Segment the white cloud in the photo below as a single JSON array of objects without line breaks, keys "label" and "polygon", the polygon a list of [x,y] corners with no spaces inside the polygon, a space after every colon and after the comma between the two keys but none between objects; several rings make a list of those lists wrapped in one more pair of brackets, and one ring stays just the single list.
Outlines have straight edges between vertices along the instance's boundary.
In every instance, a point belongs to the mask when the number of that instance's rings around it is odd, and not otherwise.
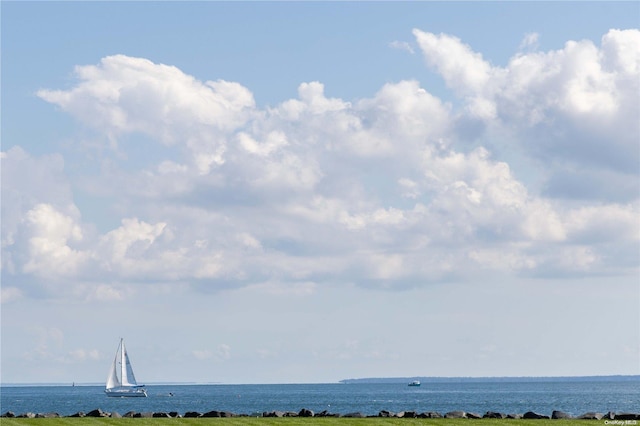
[{"label": "white cloud", "polygon": [[482,91],[490,80],[492,69],[491,65],[483,59],[482,55],[473,51],[470,46],[465,44],[457,37],[445,34],[434,34],[415,29],[413,33],[429,65],[435,67],[445,80],[449,87],[463,94],[474,94]]},{"label": "white cloud", "polygon": [[640,42],[640,32],[636,29],[623,30],[613,29],[602,37],[602,61],[605,69],[610,70],[621,71],[623,75],[633,78],[640,72],[640,52],[638,46]]},{"label": "white cloud", "polygon": [[255,292],[273,295],[288,295],[300,297],[301,296],[308,296],[313,295],[316,291],[317,285],[312,282],[283,283],[273,282],[266,282],[264,283],[254,284],[247,287],[247,291],[252,292],[257,291]]},{"label": "white cloud", "polygon": [[227,360],[231,358],[231,346],[224,344],[220,344],[215,351],[210,350],[206,349],[194,350],[192,351],[192,355],[197,359],[201,361],[208,360],[212,360],[223,361]]},{"label": "white cloud", "polygon": [[539,34],[534,32],[532,33],[527,33],[524,37],[519,46],[520,51],[521,50],[535,50],[538,48]]},{"label": "white cloud", "polygon": [[0,303],[4,304],[5,303],[10,303],[17,300],[22,299],[23,295],[22,291],[18,288],[14,287],[8,287],[5,282],[5,285],[0,288]]},{"label": "white cloud", "polygon": [[107,128],[121,132],[140,131],[158,136],[163,143],[178,143],[176,130],[182,130],[191,125],[201,125],[225,130],[237,128],[245,121],[245,110],[254,106],[253,96],[248,90],[236,83],[221,80],[202,83],[173,66],[156,64],[146,59],[117,55],[103,58],[98,66],[77,66],[75,72],[81,83],[70,91],[50,90],[39,90],[38,95],[47,101],[58,105],[86,123],[99,128]]},{"label": "white cloud", "polygon": [[244,149],[250,153],[261,156],[268,156],[272,153],[289,144],[288,143],[286,136],[283,132],[277,131],[279,132],[272,132],[268,134],[264,143],[260,143],[252,138],[251,136],[243,132],[238,134],[238,140]]},{"label": "white cloud", "polygon": [[395,84],[387,84],[371,99],[362,100],[357,106],[362,119],[371,122],[369,132],[374,137],[384,137],[389,150],[395,154],[411,154],[423,144],[433,144],[446,134],[451,121],[450,112],[450,107],[421,87],[417,81],[403,81]]},{"label": "white cloud", "polygon": [[[640,128],[637,124],[640,84],[638,77],[640,58],[640,30],[611,30],[603,36],[599,47],[589,40],[568,41],[562,49],[548,52],[531,51],[521,52],[513,56],[505,67],[491,65],[458,38],[442,34],[438,35],[413,30],[428,64],[440,74],[449,86],[465,97],[467,112],[470,116],[502,129],[496,138],[504,138],[505,133],[511,135],[511,143],[542,161],[541,167],[549,168],[550,176],[570,168],[581,171],[588,170],[592,173],[601,168],[623,174],[623,179],[633,179],[640,167]],[[639,189],[637,184],[630,186],[625,196],[626,200],[636,198]],[[527,36],[524,42],[532,48],[537,36]],[[580,195],[589,197],[587,183]],[[594,192],[593,198],[600,196],[600,192]]]},{"label": "white cloud", "polygon": [[87,298],[88,301],[116,301],[125,300],[126,297],[132,293],[126,289],[120,288],[115,286],[107,284],[98,284],[87,289],[88,293]]},{"label": "white cloud", "polygon": [[129,261],[133,258],[141,259],[145,257],[156,240],[164,232],[166,225],[165,223],[150,224],[140,221],[136,218],[122,219],[122,226],[106,234],[102,240],[102,244],[107,252],[110,264],[105,265],[106,269],[119,268],[129,269]]},{"label": "white cloud", "polygon": [[[15,272],[17,258],[13,255],[11,248],[17,243],[19,228],[25,224],[25,217],[30,210],[35,209],[37,205],[48,206],[64,215],[77,217],[79,213],[74,203],[70,185],[64,171],[64,161],[61,155],[57,154],[45,155],[39,158],[32,157],[23,149],[18,146],[14,146],[6,152],[2,153],[1,161],[2,181],[2,269]],[[38,220],[37,208],[32,214],[34,220]],[[75,227],[73,231],[77,237],[81,231]],[[45,216],[39,218],[45,220]],[[54,228],[51,232],[57,232]]]},{"label": "white cloud", "polygon": [[82,240],[82,232],[74,219],[59,212],[53,206],[46,204],[39,204],[26,213],[25,226],[28,230],[28,260],[24,265],[23,269],[25,273],[33,273],[47,278],[51,274],[68,276],[76,274],[82,264],[87,258],[87,253],[72,248],[69,244]]},{"label": "white cloud", "polygon": [[414,54],[415,52],[413,48],[410,43],[401,41],[394,41],[390,43],[389,42],[389,46],[394,49],[403,50],[411,54]]},{"label": "white cloud", "polygon": [[[202,82],[176,68],[122,55],[104,58],[99,65],[77,67],[78,84],[68,90],[41,90],[38,96],[64,109],[86,125],[108,135],[125,155],[140,133],[160,148],[169,145],[185,149],[159,152],[131,173],[112,166],[80,189],[109,198],[122,224],[105,232],[88,232],[93,224],[75,205],[60,156],[33,157],[16,147],[3,154],[3,174],[11,177],[2,189],[16,200],[27,199],[3,228],[3,274],[78,277],[73,290],[89,300],[120,300],[132,291],[124,282],[189,283],[203,291],[245,286],[268,293],[312,294],[326,281],[390,288],[403,288],[452,279],[469,279],[479,270],[513,274],[562,275],[631,273],[635,254],[618,261],[614,255],[638,241],[638,204],[633,182],[615,202],[602,202],[594,190],[568,200],[519,176],[519,163],[500,158],[501,148],[506,146],[536,160],[535,167],[549,183],[569,163],[578,176],[606,176],[628,182],[638,174],[633,168],[638,137],[628,111],[638,111],[637,89],[637,31],[609,31],[598,48],[591,41],[569,42],[557,52],[535,52],[536,35],[527,36],[526,45],[504,67],[494,66],[455,36],[413,31],[427,62],[464,101],[460,109],[443,102],[412,80],[385,84],[371,97],[352,102],[326,96],[322,82],[300,83],[297,97],[263,110],[257,109],[250,90],[230,81]],[[470,140],[461,140],[463,120],[484,122]],[[40,165],[41,176],[28,185],[20,183],[21,167],[31,171]],[[40,180],[53,192],[37,190]],[[104,278],[90,285],[97,272]],[[619,172],[611,167],[626,164]]]},{"label": "white cloud", "polygon": [[154,63],[146,59],[117,55],[103,58],[98,66],[76,66],[76,74],[81,82],[71,91],[53,90],[40,90],[37,95],[46,101],[56,104],[73,115],[85,124],[105,132],[112,140],[123,134],[135,132],[149,135],[167,145],[183,145],[192,155],[191,161],[200,174],[208,174],[212,167],[223,165],[227,142],[222,135],[228,131],[241,127],[249,117],[255,104],[252,94],[238,83],[220,80],[216,81],[200,82],[175,67]]},{"label": "white cloud", "polygon": [[[570,212],[567,219],[571,228],[571,232],[579,235],[589,241],[593,241],[593,239],[626,238],[633,240],[638,239],[640,232],[640,224],[636,215],[637,207],[620,205],[610,205],[599,207],[584,207]],[[592,233],[588,235],[581,234],[587,230]]]},{"label": "white cloud", "polygon": [[203,360],[210,359],[213,355],[211,351],[207,350],[196,350],[192,351],[192,353],[195,358],[199,360]]},{"label": "white cloud", "polygon": [[218,347],[218,356],[220,359],[227,360],[231,358],[231,348],[229,345],[225,344],[220,344]]},{"label": "white cloud", "polygon": [[33,348],[23,355],[28,359],[52,359],[62,346],[63,348],[64,339],[64,335],[63,331],[56,327],[50,326],[31,326],[28,330],[29,334],[33,336]]},{"label": "white cloud", "polygon": [[70,363],[81,362],[89,360],[100,360],[100,355],[98,350],[94,349],[89,350],[85,349],[76,349],[69,352],[68,357]]}]

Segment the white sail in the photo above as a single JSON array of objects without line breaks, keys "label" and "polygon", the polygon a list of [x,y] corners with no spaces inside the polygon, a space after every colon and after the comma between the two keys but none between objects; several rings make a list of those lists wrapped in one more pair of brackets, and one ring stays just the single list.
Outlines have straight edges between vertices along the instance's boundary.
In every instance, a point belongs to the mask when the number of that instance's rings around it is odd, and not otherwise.
[{"label": "white sail", "polygon": [[106,383],[106,387],[105,391],[108,396],[147,396],[144,388],[138,385],[125,347],[123,339],[121,339]]},{"label": "white sail", "polygon": [[133,370],[127,353],[123,342],[122,345],[122,361],[121,365],[122,369],[121,371],[122,383],[123,386],[137,386],[137,384]]},{"label": "white sail", "polygon": [[120,359],[119,361],[121,347],[122,343],[122,339],[116,352],[116,355],[110,369],[109,375],[107,379],[106,388],[109,389],[115,388],[121,386],[121,382],[118,375],[118,367],[120,364]]},{"label": "white sail", "polygon": [[129,360],[128,354],[125,353],[126,368],[128,383],[134,386],[137,386],[137,382],[133,371],[132,366]]}]

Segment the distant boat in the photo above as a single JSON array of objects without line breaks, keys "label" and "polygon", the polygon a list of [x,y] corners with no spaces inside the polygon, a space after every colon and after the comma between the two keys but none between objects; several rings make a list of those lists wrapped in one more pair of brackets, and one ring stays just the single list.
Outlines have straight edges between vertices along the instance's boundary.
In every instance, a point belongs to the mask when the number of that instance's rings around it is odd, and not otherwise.
[{"label": "distant boat", "polygon": [[421,384],[421,382],[417,380],[415,380],[411,382],[407,385],[410,386],[419,387]]},{"label": "distant boat", "polygon": [[105,393],[110,397],[146,397],[147,395],[143,385],[138,385],[127,353],[123,339],[121,339],[106,383]]}]

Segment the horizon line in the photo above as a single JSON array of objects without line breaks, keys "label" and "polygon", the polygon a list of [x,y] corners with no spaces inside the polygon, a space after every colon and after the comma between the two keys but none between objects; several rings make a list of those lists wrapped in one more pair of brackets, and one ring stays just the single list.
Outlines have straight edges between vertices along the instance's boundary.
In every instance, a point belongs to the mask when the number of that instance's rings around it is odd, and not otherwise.
[{"label": "horizon line", "polygon": [[[633,378],[640,379],[640,374],[605,374],[603,375],[575,375],[547,376],[401,376],[379,377],[368,377],[341,379],[334,382],[306,382],[252,383],[238,383],[214,381],[181,381],[177,382],[171,381],[158,381],[148,382],[144,386],[183,385],[279,385],[302,384],[342,384],[349,381],[386,380],[432,379],[437,380],[463,380],[502,379],[578,379],[601,378]],[[0,382],[0,387],[15,386],[103,386],[105,382],[84,382],[66,381],[64,382]]]}]

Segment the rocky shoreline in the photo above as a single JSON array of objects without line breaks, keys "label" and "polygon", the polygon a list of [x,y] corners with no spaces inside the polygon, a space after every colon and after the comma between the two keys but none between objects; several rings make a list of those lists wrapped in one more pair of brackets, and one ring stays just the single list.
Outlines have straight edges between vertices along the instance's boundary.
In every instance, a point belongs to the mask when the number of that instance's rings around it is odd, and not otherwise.
[{"label": "rocky shoreline", "polygon": [[211,411],[202,413],[193,411],[186,412],[182,415],[177,412],[137,412],[131,411],[122,415],[116,412],[106,412],[98,408],[85,413],[81,411],[68,416],[62,416],[57,413],[33,413],[29,412],[16,415],[10,411],[4,412],[0,417],[11,418],[30,418],[91,417],[128,418],[201,418],[224,417],[332,417],[355,418],[377,417],[396,418],[432,418],[473,419],[489,418],[496,419],[569,419],[625,421],[619,424],[635,425],[640,418],[640,413],[619,413],[609,412],[605,414],[594,412],[588,412],[576,417],[561,411],[554,411],[549,415],[540,414],[530,411],[523,414],[510,414],[488,411],[484,415],[462,411],[453,411],[443,414],[431,411],[427,412],[403,411],[395,413],[385,410],[380,411],[377,415],[368,415],[358,412],[344,414],[332,413],[325,411],[315,413],[311,410],[304,408],[298,412],[282,411],[273,411],[250,414],[238,414],[226,411]]}]

